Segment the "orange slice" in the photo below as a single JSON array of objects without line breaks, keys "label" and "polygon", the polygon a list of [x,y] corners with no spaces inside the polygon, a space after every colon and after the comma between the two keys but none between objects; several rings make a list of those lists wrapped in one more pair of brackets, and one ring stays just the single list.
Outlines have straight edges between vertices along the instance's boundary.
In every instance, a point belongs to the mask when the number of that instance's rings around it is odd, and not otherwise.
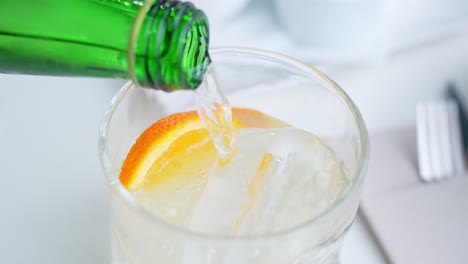
[{"label": "orange slice", "polygon": [[[177,188],[183,188],[183,183],[192,181],[197,177],[202,177],[216,164],[217,156],[216,150],[207,130],[196,111],[173,114],[158,121],[145,130],[140,136],[129,152],[123,164],[120,175],[120,180],[125,187],[131,191],[149,188],[156,185],[168,184],[176,180],[180,183]],[[256,110],[241,108],[232,108],[232,122],[234,131],[243,128],[272,128],[289,126],[285,123]]]}]

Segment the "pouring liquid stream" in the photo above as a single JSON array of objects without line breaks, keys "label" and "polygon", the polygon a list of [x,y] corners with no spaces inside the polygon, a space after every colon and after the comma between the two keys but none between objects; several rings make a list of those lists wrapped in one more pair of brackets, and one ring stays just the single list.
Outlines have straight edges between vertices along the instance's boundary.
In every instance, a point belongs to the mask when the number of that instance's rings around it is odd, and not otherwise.
[{"label": "pouring liquid stream", "polygon": [[222,166],[229,161],[235,151],[235,137],[232,124],[232,114],[231,107],[224,93],[224,89],[213,66],[210,66],[206,74],[202,83],[195,92],[196,94],[196,99],[197,111],[201,119],[208,131],[218,153],[218,165]]},{"label": "pouring liquid stream", "polygon": [[[232,109],[224,93],[224,89],[214,67],[211,65],[205,75],[204,80],[195,92],[196,98],[197,111],[204,125],[208,131],[217,151],[218,157],[218,168],[221,168],[230,162],[236,153],[236,139],[237,135],[234,133],[232,121]],[[275,173],[270,169],[266,168],[263,160],[259,167],[264,171],[258,171],[256,175],[248,180],[245,187],[249,190],[246,194],[247,201],[243,206],[242,212],[232,224],[232,235],[237,237],[239,228],[245,220],[247,215],[251,213],[256,203],[258,193],[264,186],[270,174]],[[268,153],[260,153],[264,160],[271,159],[276,160],[277,158]],[[268,226],[272,225],[272,222],[265,220]],[[273,166],[268,163],[268,167]],[[254,192],[253,189],[259,189]],[[281,197],[280,194],[275,197]]]}]

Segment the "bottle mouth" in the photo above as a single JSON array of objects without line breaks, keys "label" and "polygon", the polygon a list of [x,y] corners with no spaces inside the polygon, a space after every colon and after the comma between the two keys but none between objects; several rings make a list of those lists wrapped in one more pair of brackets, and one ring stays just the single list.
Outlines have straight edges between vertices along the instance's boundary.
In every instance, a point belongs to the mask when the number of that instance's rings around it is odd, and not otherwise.
[{"label": "bottle mouth", "polygon": [[[134,49],[129,45],[129,51],[133,50],[133,66],[129,57],[129,68],[134,82],[141,86],[167,91],[171,91],[183,89],[196,89],[203,80],[203,76],[211,62],[208,51],[209,43],[209,27],[208,20],[205,14],[191,3],[167,0],[149,1],[153,4],[141,7],[145,15],[140,17],[137,16],[133,30],[138,30],[137,35],[132,32],[132,36],[137,38]],[[131,38],[130,42],[135,43]]]},{"label": "bottle mouth", "polygon": [[209,54],[209,26],[207,17],[203,12],[197,9],[195,13],[189,12],[193,14],[192,18],[192,22],[187,22],[184,32],[180,35],[186,37],[181,48],[182,52],[182,60],[180,61],[180,70],[183,74],[182,77],[182,81],[184,81],[183,86],[192,89],[197,88],[201,83],[211,61]]}]

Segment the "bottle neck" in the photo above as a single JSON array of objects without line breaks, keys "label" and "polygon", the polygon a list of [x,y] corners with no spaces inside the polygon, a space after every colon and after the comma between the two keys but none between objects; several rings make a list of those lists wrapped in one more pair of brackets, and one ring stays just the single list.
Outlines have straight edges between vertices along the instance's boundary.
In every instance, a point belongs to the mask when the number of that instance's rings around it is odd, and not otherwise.
[{"label": "bottle neck", "polygon": [[192,3],[166,0],[152,0],[144,2],[135,19],[129,41],[128,55],[128,68],[131,79],[140,86],[169,91],[184,89],[195,89],[202,81],[208,66],[211,61],[208,53],[209,41],[209,30],[208,19],[202,11],[195,8]]}]

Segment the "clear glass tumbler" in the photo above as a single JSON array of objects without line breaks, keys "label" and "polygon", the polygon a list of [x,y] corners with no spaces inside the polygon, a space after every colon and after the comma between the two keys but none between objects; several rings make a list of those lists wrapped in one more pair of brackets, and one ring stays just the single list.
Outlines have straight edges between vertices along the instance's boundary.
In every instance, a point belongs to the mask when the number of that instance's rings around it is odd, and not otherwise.
[{"label": "clear glass tumbler", "polygon": [[336,153],[343,163],[351,183],[341,198],[326,210],[307,222],[284,231],[266,235],[241,238],[220,237],[184,230],[163,221],[143,208],[122,185],[118,178],[122,163],[135,140],[146,128],[159,119],[173,113],[195,108],[195,95],[190,91],[168,93],[137,88],[131,82],[122,88],[114,98],[105,114],[100,130],[99,145],[101,162],[109,185],[112,256],[112,264],[142,264],[153,263],[176,264],[283,264],[288,263],[301,264],[338,263],[338,254],[342,239],[351,225],[356,214],[368,157],[368,137],[364,122],[356,106],[344,91],[334,82],[314,68],[286,56],[258,50],[234,48],[212,49],[212,59],[229,100],[232,106],[253,108],[274,116],[298,128],[309,131],[322,138]]}]

